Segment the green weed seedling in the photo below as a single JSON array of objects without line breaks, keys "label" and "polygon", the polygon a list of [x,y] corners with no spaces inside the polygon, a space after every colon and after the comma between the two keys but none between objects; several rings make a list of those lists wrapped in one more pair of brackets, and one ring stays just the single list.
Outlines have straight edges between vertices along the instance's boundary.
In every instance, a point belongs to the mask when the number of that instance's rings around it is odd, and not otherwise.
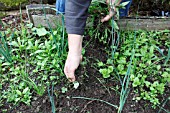
[{"label": "green weed seedling", "polygon": [[38,85],[30,78],[28,76],[27,79],[23,79],[23,81],[27,83],[29,86],[30,87],[32,88],[33,86],[34,91],[40,96],[42,96],[45,92],[45,86],[42,80],[40,85]]},{"label": "green weed seedling", "polygon": [[111,73],[113,72],[113,66],[109,66],[106,68],[100,69],[99,71],[103,76],[103,78],[109,78]]},{"label": "green weed seedling", "polygon": [[[156,106],[160,104],[160,99],[159,101],[158,96],[164,94],[165,88],[166,88],[169,81],[170,70],[167,68],[169,67],[168,62],[165,66],[165,63],[166,59],[169,59],[168,55],[169,53],[169,49],[167,49],[167,54],[166,56],[163,52],[159,52],[162,50],[158,50],[162,45],[166,47],[169,47],[165,45],[159,41],[159,40],[162,35],[155,35],[155,33],[158,34],[163,34],[163,31],[157,32],[150,32],[144,31],[138,30],[140,31],[136,31],[136,37],[135,46],[134,44],[135,50],[134,57],[131,61],[131,69],[127,72],[131,73],[129,75],[132,86],[135,89],[134,92],[140,95],[135,98],[138,101],[142,99],[146,100],[151,102],[153,107],[155,108]],[[131,53],[134,50],[131,48],[133,40],[134,42],[133,32],[126,32],[124,31],[120,33],[121,37],[124,37],[124,41],[121,45],[121,49],[120,47],[114,54],[114,58],[113,60],[107,59],[109,60],[105,63],[99,61],[98,63],[98,67],[99,71],[102,75],[107,75],[106,77],[110,78],[114,76],[109,76],[111,75],[115,75],[116,72],[118,76],[118,78],[121,78],[126,77],[126,71],[128,68],[128,64],[127,60],[130,59]],[[108,74],[108,70],[107,72],[108,67],[113,65],[114,63],[114,68],[112,72]],[[125,95],[122,91],[121,95]],[[125,83],[126,82],[122,82],[121,84]],[[125,89],[121,90],[125,91]]]},{"label": "green weed seedling", "polygon": [[11,84],[7,92],[5,92],[5,98],[7,98],[7,102],[13,102],[14,104],[15,105],[20,103],[21,102],[26,103],[24,104],[30,105],[32,95],[31,97],[31,93],[29,88],[24,86],[26,88],[22,89],[21,90],[21,86],[23,88],[21,85],[20,87],[15,84],[12,85]]},{"label": "green weed seedling", "polygon": [[[0,57],[0,79],[2,87],[5,86],[8,86],[4,89],[1,88],[2,92],[0,94],[1,95],[0,102],[2,101],[4,102],[13,103],[13,105],[17,105],[21,103],[26,103],[24,104],[30,105],[33,93],[34,92],[40,96],[42,96],[47,88],[47,87],[52,81],[55,85],[60,83],[63,79],[62,80],[63,76],[64,61],[66,58],[67,53],[66,47],[67,49],[67,43],[62,44],[64,40],[62,38],[62,32],[60,27],[56,30],[52,30],[53,34],[54,35],[51,35],[51,31],[49,31],[44,28],[35,28],[33,29],[31,25],[27,26],[22,25],[21,30],[15,30],[15,31],[12,36],[6,39],[5,39],[4,35],[1,34],[1,39],[4,38],[3,40],[5,43],[0,46],[4,49],[4,53],[8,51],[6,49],[5,51],[5,46],[9,47],[12,49],[8,49],[10,54],[7,53],[3,55],[9,56],[11,57],[7,57],[6,56],[6,61],[4,56]],[[8,30],[4,32],[9,34],[8,35],[12,34],[12,32]],[[37,35],[37,32],[32,32],[36,29],[36,30],[39,30]],[[11,58],[12,63],[8,62],[10,58]],[[10,84],[8,84],[9,82],[10,80]],[[77,87],[76,84],[75,87]]]}]

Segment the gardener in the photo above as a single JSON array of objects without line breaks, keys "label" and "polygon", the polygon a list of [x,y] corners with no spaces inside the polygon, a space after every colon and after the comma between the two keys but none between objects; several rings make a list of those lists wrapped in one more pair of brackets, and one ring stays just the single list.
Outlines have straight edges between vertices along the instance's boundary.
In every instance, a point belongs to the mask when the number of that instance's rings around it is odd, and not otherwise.
[{"label": "gardener", "polygon": [[[64,72],[66,76],[71,82],[75,81],[75,71],[78,67],[82,59],[81,50],[82,52],[82,39],[83,41],[82,35],[83,35],[86,23],[87,15],[88,8],[91,2],[91,0],[66,0],[66,4],[65,4],[65,0],[58,0],[56,5],[58,10],[62,12],[65,10],[65,22],[66,28],[68,35],[68,43],[69,49],[67,58],[64,69]],[[128,14],[128,10],[132,1],[133,0],[118,0],[118,3],[115,5],[119,5],[121,1],[122,2],[129,1],[131,2],[126,6],[126,9],[122,9],[118,12],[120,12],[120,16],[127,16]],[[107,21],[113,16],[116,14],[115,8],[111,9],[110,8],[109,14],[100,21],[103,22]],[[116,0],[112,0],[111,3],[110,2],[110,0],[107,0],[106,3],[108,4],[114,4]],[[65,9],[63,6],[64,3],[65,5]]]}]

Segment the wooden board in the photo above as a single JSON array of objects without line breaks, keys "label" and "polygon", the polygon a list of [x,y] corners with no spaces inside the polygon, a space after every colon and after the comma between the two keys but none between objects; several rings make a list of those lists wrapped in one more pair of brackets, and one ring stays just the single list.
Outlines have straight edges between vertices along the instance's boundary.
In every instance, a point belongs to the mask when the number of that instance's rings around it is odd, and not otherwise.
[{"label": "wooden board", "polygon": [[[129,30],[139,30],[139,29],[151,31],[149,30],[162,30],[166,29],[170,30],[170,18],[166,17],[133,17],[129,17],[127,18],[123,18],[117,21],[120,29]],[[56,16],[55,7],[54,5],[40,4],[30,4],[32,5],[27,5],[26,8],[28,16],[31,22],[34,23],[34,26],[38,26],[41,25],[47,27],[49,27],[47,23],[47,21],[51,24],[52,28],[56,28],[57,23],[60,24],[61,24],[61,16]],[[87,21],[87,27],[92,27],[93,25],[93,23],[89,21]],[[46,14],[46,18],[44,14],[44,9],[45,9]]]},{"label": "wooden board", "polygon": [[134,18],[130,17],[132,18],[125,18],[118,20],[118,24],[121,30],[122,29],[133,30],[137,30],[139,29],[151,31],[152,30],[162,30],[166,29],[170,30],[170,18],[166,17],[159,18],[153,17],[144,17]]}]

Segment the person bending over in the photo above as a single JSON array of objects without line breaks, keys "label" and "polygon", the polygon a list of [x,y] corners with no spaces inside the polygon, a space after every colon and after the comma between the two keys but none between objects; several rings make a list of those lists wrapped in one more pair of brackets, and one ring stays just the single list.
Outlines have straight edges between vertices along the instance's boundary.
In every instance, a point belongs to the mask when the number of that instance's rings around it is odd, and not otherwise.
[{"label": "person bending over", "polygon": [[[65,63],[64,72],[66,76],[69,80],[70,82],[74,82],[76,80],[75,75],[75,71],[78,67],[82,59],[82,53],[81,55],[82,47],[82,43],[83,39],[82,36],[84,32],[87,18],[88,10],[91,0],[66,0],[65,5],[65,20],[66,30],[68,34],[68,45],[69,49],[67,58]],[[128,14],[128,10],[132,1],[133,0],[118,0],[118,3],[114,5],[119,5],[121,2],[130,1],[128,5],[127,4],[126,9],[122,9],[118,12],[120,12],[120,16],[127,16]],[[115,13],[115,8],[113,9],[108,9],[110,10],[108,15],[101,20],[101,22],[103,22],[107,21],[113,17]],[[110,0],[106,0],[106,4],[110,4]],[[112,0],[111,3],[114,4],[116,0]]]}]

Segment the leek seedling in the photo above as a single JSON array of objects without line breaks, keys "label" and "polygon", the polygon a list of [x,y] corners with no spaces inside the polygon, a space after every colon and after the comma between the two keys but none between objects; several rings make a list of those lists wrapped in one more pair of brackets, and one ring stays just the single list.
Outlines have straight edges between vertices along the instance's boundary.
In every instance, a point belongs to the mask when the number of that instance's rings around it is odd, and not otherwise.
[{"label": "leek seedling", "polygon": [[[0,33],[0,54],[10,63],[12,63],[12,60],[10,50],[8,46],[6,38],[6,36],[5,32],[3,36],[1,32]],[[11,40],[14,36],[14,33],[12,33],[11,38]]]}]

